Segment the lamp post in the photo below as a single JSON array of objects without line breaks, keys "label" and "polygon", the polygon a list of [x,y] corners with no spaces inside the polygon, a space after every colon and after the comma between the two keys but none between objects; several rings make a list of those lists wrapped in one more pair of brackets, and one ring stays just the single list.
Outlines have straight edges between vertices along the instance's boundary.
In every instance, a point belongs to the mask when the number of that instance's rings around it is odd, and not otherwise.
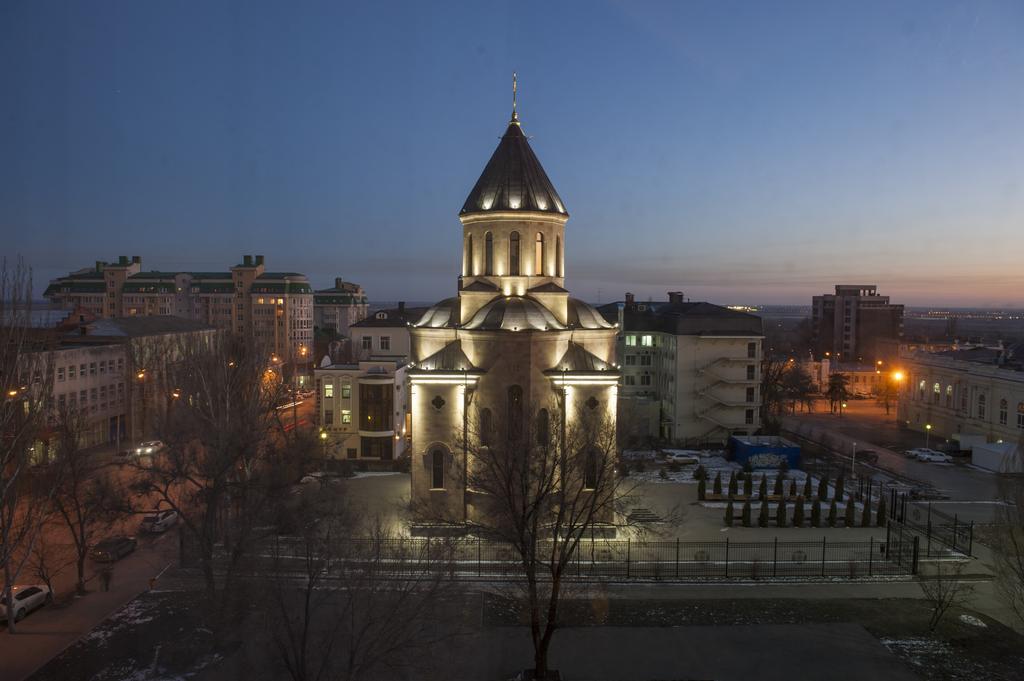
[{"label": "lamp post", "polygon": [[856,442],[853,442],[852,445],[851,470],[851,478],[852,480],[855,476],[856,449],[857,445]]},{"label": "lamp post", "polygon": [[932,424],[927,424],[925,425],[926,433],[926,449],[929,448],[930,436],[930,432],[932,428]]},{"label": "lamp post", "polygon": [[319,437],[320,437],[322,443],[323,451],[323,458],[326,462],[327,454],[327,443],[328,435],[325,430],[321,430]]}]

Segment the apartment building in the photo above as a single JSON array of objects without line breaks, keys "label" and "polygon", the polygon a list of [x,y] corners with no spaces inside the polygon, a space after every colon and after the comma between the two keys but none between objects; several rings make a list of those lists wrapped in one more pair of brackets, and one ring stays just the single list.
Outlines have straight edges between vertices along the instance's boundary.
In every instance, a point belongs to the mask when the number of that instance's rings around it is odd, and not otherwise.
[{"label": "apartment building", "polygon": [[686,444],[725,443],[731,435],[754,434],[760,427],[760,385],[763,335],[762,319],[757,316],[704,302],[686,301],[681,292],[670,292],[668,301],[638,303],[630,292],[623,302],[605,305],[600,308],[606,319],[619,325],[617,355],[623,380],[619,392],[619,431],[625,440],[651,438]]},{"label": "apartment building", "polygon": [[329,330],[343,336],[348,336],[352,325],[368,317],[368,301],[364,290],[358,284],[345,281],[341,278],[336,278],[334,287],[314,291],[314,328],[326,331]]},{"label": "apartment building", "polygon": [[295,365],[305,364],[311,356],[313,331],[313,291],[306,276],[296,272],[267,272],[263,255],[245,255],[240,263],[223,272],[161,271],[142,271],[142,257],[121,256],[114,262],[97,261],[94,267],[76,271],[52,281],[44,294],[54,308],[68,310],[82,310],[102,318],[152,316],[170,316],[193,320],[253,337],[266,346],[270,352]]},{"label": "apartment building", "polygon": [[890,361],[897,357],[899,344],[903,336],[903,324],[904,306],[891,303],[889,297],[879,295],[875,285],[836,285],[834,294],[814,296],[812,300],[812,325],[814,354],[817,359],[830,358],[835,361],[874,364],[877,360]]},{"label": "apartment building", "polygon": [[399,302],[397,308],[379,310],[350,327],[352,355],[359,359],[388,359],[398,362],[407,362],[410,355],[411,342],[410,329],[427,313],[428,307],[407,308],[404,302]]}]

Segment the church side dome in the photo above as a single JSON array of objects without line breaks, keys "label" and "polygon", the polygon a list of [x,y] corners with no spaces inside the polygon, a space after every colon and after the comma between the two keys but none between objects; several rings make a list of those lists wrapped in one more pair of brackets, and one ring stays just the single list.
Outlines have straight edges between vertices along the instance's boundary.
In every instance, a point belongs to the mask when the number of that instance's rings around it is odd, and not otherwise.
[{"label": "church side dome", "polygon": [[430,307],[416,323],[414,327],[441,328],[455,326],[458,318],[459,301],[459,297],[451,297],[441,301]]},{"label": "church side dome", "polygon": [[579,299],[569,297],[567,303],[568,323],[571,328],[594,329],[608,329],[615,328],[593,306]]},{"label": "church side dome", "polygon": [[495,330],[518,331],[534,330],[538,331],[551,330],[561,330],[566,328],[545,306],[530,298],[520,296],[498,297],[485,305],[465,324],[463,328],[473,330]]}]

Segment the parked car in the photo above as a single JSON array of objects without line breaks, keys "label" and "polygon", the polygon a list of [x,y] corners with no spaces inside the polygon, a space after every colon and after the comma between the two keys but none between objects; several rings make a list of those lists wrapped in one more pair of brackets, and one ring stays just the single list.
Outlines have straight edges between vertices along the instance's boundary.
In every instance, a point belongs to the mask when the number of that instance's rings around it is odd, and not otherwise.
[{"label": "parked car", "polygon": [[176,511],[172,509],[167,509],[163,510],[158,510],[148,514],[142,519],[139,529],[142,532],[155,533],[160,533],[164,532],[176,523],[178,519],[178,515]]},{"label": "parked car", "polygon": [[905,451],[904,454],[909,458],[917,458],[917,456],[924,448],[914,448]]},{"label": "parked car", "polygon": [[925,449],[921,449],[918,453],[916,458],[920,461],[929,462],[935,462],[948,463],[952,462],[952,457],[949,455],[935,450]]},{"label": "parked car", "polygon": [[0,606],[0,621],[7,621],[13,609],[13,621],[19,621],[31,612],[52,602],[52,594],[48,586],[39,584],[40,585],[17,585],[11,587],[11,594],[14,604],[13,608],[6,607],[6,602]]},{"label": "parked car", "polygon": [[666,461],[684,465],[698,465],[700,462],[700,452],[695,450],[666,450]]},{"label": "parked car", "polygon": [[141,443],[134,451],[136,455],[148,455],[157,453],[166,447],[163,442],[159,440],[154,440],[152,441],[146,441]]},{"label": "parked car", "polygon": [[120,559],[134,551],[137,545],[135,537],[119,536],[106,539],[93,546],[90,554],[93,560],[99,562],[114,562]]}]

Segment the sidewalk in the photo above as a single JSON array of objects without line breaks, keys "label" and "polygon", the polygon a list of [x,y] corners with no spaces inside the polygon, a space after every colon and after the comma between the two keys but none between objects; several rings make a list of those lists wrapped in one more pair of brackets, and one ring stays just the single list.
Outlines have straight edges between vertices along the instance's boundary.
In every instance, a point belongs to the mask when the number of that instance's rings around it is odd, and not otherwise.
[{"label": "sidewalk", "polygon": [[76,596],[67,602],[61,602],[59,592],[55,603],[36,611],[17,624],[17,634],[10,634],[5,627],[0,631],[0,681],[18,681],[25,679],[116,611],[149,588],[149,582],[176,554],[175,532],[160,536],[155,544],[140,549],[114,564],[114,575],[109,593],[101,591],[99,580],[89,568],[87,583],[90,592],[83,596]]}]

